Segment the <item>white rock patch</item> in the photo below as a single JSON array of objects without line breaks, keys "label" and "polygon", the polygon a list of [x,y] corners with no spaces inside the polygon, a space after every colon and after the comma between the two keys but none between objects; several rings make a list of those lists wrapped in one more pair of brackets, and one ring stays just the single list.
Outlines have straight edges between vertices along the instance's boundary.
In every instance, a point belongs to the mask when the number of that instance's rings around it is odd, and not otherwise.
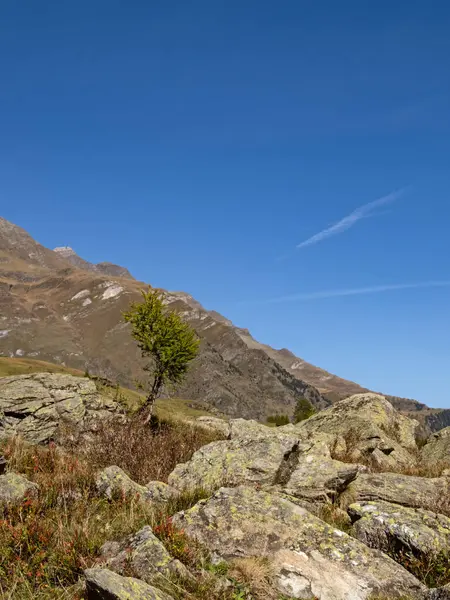
[{"label": "white rock patch", "polygon": [[10,330],[0,330],[0,338],[4,338],[5,337],[9,334]]},{"label": "white rock patch", "polygon": [[87,297],[88,295],[89,297],[90,291],[87,289],[83,289],[85,290],[82,290],[73,296],[70,301],[72,301],[82,299]]},{"label": "white rock patch", "polygon": [[24,356],[25,352],[25,351],[21,349],[17,349],[15,353],[17,357],[18,356]]},{"label": "white rock patch", "polygon": [[101,297],[104,300],[118,296],[123,290],[123,289],[120,285],[114,284],[113,284],[104,291]]},{"label": "white rock patch", "polygon": [[86,298],[82,303],[82,306],[87,306],[92,303],[92,300],[90,298]]}]

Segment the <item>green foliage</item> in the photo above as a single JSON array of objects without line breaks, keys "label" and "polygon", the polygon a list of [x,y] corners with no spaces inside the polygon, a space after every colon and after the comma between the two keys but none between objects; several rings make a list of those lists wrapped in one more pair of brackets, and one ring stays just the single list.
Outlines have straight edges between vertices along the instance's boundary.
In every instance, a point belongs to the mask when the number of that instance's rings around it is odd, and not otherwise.
[{"label": "green foliage", "polygon": [[132,336],[137,342],[143,357],[147,357],[152,360],[144,369],[153,373],[153,382],[147,397],[147,401],[143,408],[143,412],[147,415],[147,421],[151,418],[154,403],[166,383],[176,384],[182,381],[185,376],[192,361],[197,355],[199,347],[199,340],[194,331],[177,313],[166,308],[163,301],[164,297],[162,292],[150,289],[148,292],[142,291],[143,301],[139,303],[133,303],[129,311],[124,313],[124,320],[132,324]]},{"label": "green foliage", "polygon": [[290,420],[288,416],[286,415],[272,415],[267,418],[267,423],[271,424],[275,424],[277,427],[289,424]]},{"label": "green foliage", "polygon": [[309,418],[316,412],[313,406],[309,400],[301,396],[297,401],[293,419],[294,424]]},{"label": "green foliage", "polygon": [[430,588],[440,587],[450,583],[450,555],[446,552],[431,553],[427,555],[417,556],[406,550],[398,550],[393,543],[391,547],[385,552],[426,585]]}]

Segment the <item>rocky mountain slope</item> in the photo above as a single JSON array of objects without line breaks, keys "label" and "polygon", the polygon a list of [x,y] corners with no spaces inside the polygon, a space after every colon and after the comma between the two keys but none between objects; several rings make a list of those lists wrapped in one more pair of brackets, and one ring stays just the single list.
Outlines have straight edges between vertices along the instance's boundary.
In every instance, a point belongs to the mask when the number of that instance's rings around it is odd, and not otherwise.
[{"label": "rocky mountain slope", "polygon": [[[185,425],[184,435],[211,436],[198,444],[182,463],[173,461],[163,480],[139,478],[139,467],[132,478],[123,468],[133,469],[128,452],[115,453],[113,446],[133,437],[128,431],[150,439],[163,435],[128,419],[85,378],[56,374],[34,374],[0,379],[0,441],[9,435],[9,448],[14,447],[19,432],[30,444],[58,437],[57,430],[63,432],[68,420],[73,426],[69,440],[63,433],[59,442],[45,449],[22,445],[16,453],[9,450],[0,471],[0,514],[6,515],[4,550],[15,565],[26,540],[29,553],[30,540],[22,534],[35,515],[52,531],[59,526],[58,535],[47,538],[53,552],[46,553],[40,540],[31,557],[41,556],[38,569],[28,565],[27,584],[40,592],[42,571],[75,575],[77,598],[88,600],[392,600],[450,600],[450,428],[430,437],[421,449],[416,445],[417,422],[400,414],[383,396],[368,393],[351,396],[298,424],[274,428],[243,419],[224,420],[207,416]],[[82,518],[83,528],[96,523],[96,544],[92,538],[72,551],[73,557],[55,555],[55,537],[73,534],[73,524]],[[109,426],[115,434],[108,438],[107,454],[120,462],[97,464],[102,437]],[[98,510],[109,510],[126,523],[118,533]],[[21,584],[20,573],[13,569],[14,583],[0,569],[0,581],[7,589]],[[128,528],[129,506],[146,516]],[[51,587],[57,598],[63,582],[54,576]],[[72,445],[78,423],[84,444]],[[55,521],[55,506],[72,518]],[[152,453],[139,459],[155,463],[158,445]],[[24,520],[22,515],[29,505],[39,509]],[[56,475],[71,468],[59,484]],[[103,421],[101,428],[95,427],[95,419]]]},{"label": "rocky mountain slope", "polygon": [[[137,299],[144,284],[133,279],[125,268],[105,263],[94,265],[77,256],[71,248],[63,247],[52,251],[39,244],[24,230],[0,218],[0,356],[24,356],[58,363],[96,373],[131,387],[142,374],[140,357],[120,316],[131,301]],[[365,390],[358,385],[342,379],[308,363],[286,350],[276,350],[255,340],[248,331],[237,327],[217,312],[205,310],[191,295],[181,292],[168,292],[167,301],[193,325],[202,341],[200,355],[183,388],[176,391],[179,396],[206,403],[227,414],[260,419],[275,413],[292,414],[297,396],[306,396],[317,408],[322,409],[337,399]],[[414,410],[426,420],[432,416],[435,429],[450,424],[450,411],[422,412],[428,407],[406,400],[402,404],[402,410]]]}]

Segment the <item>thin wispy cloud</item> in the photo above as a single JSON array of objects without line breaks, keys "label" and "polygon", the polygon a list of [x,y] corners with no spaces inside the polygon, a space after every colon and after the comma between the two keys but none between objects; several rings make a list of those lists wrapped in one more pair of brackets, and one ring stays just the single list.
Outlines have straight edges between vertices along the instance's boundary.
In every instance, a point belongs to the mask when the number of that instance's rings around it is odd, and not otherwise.
[{"label": "thin wispy cloud", "polygon": [[356,288],[329,290],[324,291],[303,293],[282,296],[265,300],[260,303],[264,304],[281,303],[300,301],[306,301],[339,297],[383,293],[391,291],[427,288],[450,287],[450,280],[442,280],[440,281],[430,281],[410,283],[392,284]]},{"label": "thin wispy cloud", "polygon": [[299,249],[316,244],[330,237],[340,234],[357,224],[361,219],[375,216],[379,214],[376,209],[391,203],[395,201],[405,193],[406,187],[368,203],[356,209],[348,215],[343,218],[336,223],[298,244],[295,248]]}]

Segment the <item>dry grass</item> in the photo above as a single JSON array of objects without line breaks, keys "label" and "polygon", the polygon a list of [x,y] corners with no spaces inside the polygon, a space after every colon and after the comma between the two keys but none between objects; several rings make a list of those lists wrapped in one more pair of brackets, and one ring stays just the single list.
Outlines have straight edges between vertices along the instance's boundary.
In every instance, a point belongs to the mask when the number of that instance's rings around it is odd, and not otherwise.
[{"label": "dry grass", "polygon": [[196,450],[210,442],[222,439],[219,433],[179,421],[169,421],[157,422],[151,430],[138,419],[132,419],[125,425],[117,422],[100,425],[91,442],[84,447],[83,454],[87,462],[99,469],[112,465],[116,465],[122,468],[135,481],[144,485],[153,480],[166,482],[169,475],[176,465],[188,461]]},{"label": "dry grass", "polygon": [[273,571],[272,566],[266,558],[258,557],[250,557],[246,558],[236,559],[232,561],[230,566],[229,575],[239,582],[243,589],[243,593],[254,594],[256,598],[263,598],[267,600],[278,600],[279,594],[274,593],[273,582]]},{"label": "dry grass", "polygon": [[335,504],[330,503],[326,503],[319,506],[315,514],[322,520],[334,527],[350,535],[352,524],[347,512]]},{"label": "dry grass", "polygon": [[0,599],[5,600],[81,600],[84,592],[80,583],[84,569],[98,563],[101,547],[106,541],[123,538],[149,523],[171,553],[189,567],[194,576],[186,581],[164,581],[160,584],[176,600],[270,600],[279,596],[269,596],[270,581],[268,564],[258,560],[233,564],[224,586],[224,575],[229,571],[211,565],[207,552],[187,538],[184,533],[173,526],[170,516],[177,511],[187,509],[208,494],[205,490],[194,490],[171,501],[162,509],[131,496],[108,500],[98,495],[95,484],[95,475],[98,468],[115,463],[125,469],[135,479],[143,483],[156,478],[164,480],[178,461],[188,459],[197,448],[217,436],[208,431],[178,424],[166,424],[152,431],[133,422],[119,430],[117,425],[101,428],[90,446],[80,451],[51,444],[47,447],[31,446],[16,438],[1,442],[0,450],[7,458],[9,470],[22,473],[40,486],[39,498],[27,498],[19,505],[3,507],[0,511]]},{"label": "dry grass", "polygon": [[151,516],[149,506],[131,498],[109,502],[97,496],[94,483],[94,467],[87,462],[66,454],[53,445],[47,448],[30,447],[16,438],[3,445],[2,450],[8,461],[9,469],[21,472],[40,486],[39,498],[28,498],[20,505],[3,507],[0,511],[0,596],[6,600],[60,598],[78,598],[80,593],[74,588],[83,570],[95,562],[100,547],[106,540],[131,533],[145,524]]}]

